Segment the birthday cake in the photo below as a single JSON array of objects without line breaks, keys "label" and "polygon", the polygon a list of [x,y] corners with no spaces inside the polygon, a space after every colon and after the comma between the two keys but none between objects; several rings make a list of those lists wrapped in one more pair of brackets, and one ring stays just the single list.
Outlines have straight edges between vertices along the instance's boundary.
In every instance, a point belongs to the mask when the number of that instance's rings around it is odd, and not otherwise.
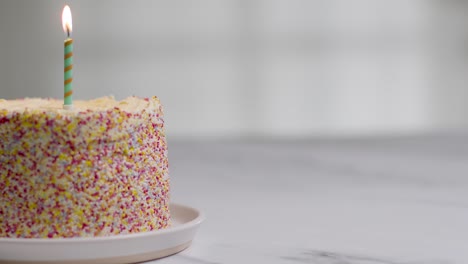
[{"label": "birthday cake", "polygon": [[130,97],[120,102],[108,97],[87,101],[75,101],[72,109],[66,111],[62,107],[63,101],[48,99],[0,100],[0,237],[29,238],[89,237],[134,233],[166,228],[170,225],[168,160],[162,107],[157,97],[145,98]]}]

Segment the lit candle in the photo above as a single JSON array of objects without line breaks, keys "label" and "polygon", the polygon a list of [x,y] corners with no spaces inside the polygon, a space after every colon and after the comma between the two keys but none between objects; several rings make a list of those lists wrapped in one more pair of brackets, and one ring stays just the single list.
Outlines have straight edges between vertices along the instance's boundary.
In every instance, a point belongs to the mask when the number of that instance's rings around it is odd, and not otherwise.
[{"label": "lit candle", "polygon": [[70,36],[72,29],[72,19],[70,7],[66,5],[63,10],[62,15],[62,23],[63,29],[67,36],[66,40],[64,42],[64,102],[63,109],[71,109],[73,105],[72,96],[73,92],[72,87],[73,73],[72,75],[73,61],[73,40]]}]

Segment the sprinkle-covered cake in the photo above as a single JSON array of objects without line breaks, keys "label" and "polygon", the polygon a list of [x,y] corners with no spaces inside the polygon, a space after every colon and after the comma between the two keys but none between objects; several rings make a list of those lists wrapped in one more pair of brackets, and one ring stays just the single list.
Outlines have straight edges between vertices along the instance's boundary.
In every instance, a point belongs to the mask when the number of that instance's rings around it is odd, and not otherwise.
[{"label": "sprinkle-covered cake", "polygon": [[63,110],[61,100],[43,99],[0,100],[0,237],[33,238],[82,237],[135,233],[166,228],[170,224],[169,201],[169,183],[167,150],[162,107],[157,97],[143,99],[132,97],[119,101],[106,97],[88,101],[75,101],[72,110]]}]

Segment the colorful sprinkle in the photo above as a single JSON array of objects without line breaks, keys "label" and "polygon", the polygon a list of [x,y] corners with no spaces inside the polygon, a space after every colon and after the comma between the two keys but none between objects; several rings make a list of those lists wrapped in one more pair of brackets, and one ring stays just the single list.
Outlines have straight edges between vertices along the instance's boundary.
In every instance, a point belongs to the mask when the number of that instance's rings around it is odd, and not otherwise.
[{"label": "colorful sprinkle", "polygon": [[103,236],[150,231],[165,228],[170,225],[169,201],[169,181],[166,138],[164,132],[163,109],[157,97],[142,99],[131,97],[117,103],[111,98],[95,100],[91,102],[76,101],[73,111],[62,110],[61,100],[47,99],[0,100],[0,237],[45,238]]}]

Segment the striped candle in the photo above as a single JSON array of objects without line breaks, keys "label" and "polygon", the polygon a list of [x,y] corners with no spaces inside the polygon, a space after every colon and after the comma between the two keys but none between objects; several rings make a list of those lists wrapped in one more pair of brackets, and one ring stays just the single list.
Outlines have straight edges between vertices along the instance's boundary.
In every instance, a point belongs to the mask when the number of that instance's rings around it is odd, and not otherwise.
[{"label": "striped candle", "polygon": [[73,39],[69,38],[67,38],[64,43],[64,106],[71,105],[72,105],[72,96],[73,90],[72,91],[73,70],[72,72],[73,66]]},{"label": "striped candle", "polygon": [[73,92],[72,87],[73,76],[72,72],[73,66],[73,40],[70,36],[72,29],[72,20],[71,11],[68,5],[66,5],[63,10],[62,15],[62,24],[64,32],[67,34],[67,38],[64,42],[64,102],[63,109],[71,109],[73,104],[72,97]]}]

